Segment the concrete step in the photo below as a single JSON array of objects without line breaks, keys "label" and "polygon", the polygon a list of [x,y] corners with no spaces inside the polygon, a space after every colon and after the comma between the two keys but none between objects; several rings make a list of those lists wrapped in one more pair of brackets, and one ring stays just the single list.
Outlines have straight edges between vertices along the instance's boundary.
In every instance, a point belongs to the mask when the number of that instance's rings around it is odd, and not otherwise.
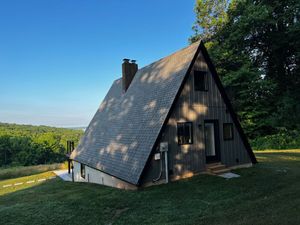
[{"label": "concrete step", "polygon": [[232,171],[231,170],[227,168],[223,168],[225,169],[214,170],[213,173],[216,174],[220,174],[228,172]]},{"label": "concrete step", "polygon": [[217,170],[223,169],[227,167],[226,166],[221,164],[217,165],[216,165],[208,167],[208,169],[212,171]]},{"label": "concrete step", "polygon": [[223,173],[230,172],[230,169],[226,168],[227,167],[220,162],[218,162],[216,163],[207,164],[206,167],[207,172],[209,172],[211,174],[218,175]]},{"label": "concrete step", "polygon": [[206,168],[210,168],[215,166],[222,165],[221,162],[216,162],[218,163],[212,163],[206,164]]}]

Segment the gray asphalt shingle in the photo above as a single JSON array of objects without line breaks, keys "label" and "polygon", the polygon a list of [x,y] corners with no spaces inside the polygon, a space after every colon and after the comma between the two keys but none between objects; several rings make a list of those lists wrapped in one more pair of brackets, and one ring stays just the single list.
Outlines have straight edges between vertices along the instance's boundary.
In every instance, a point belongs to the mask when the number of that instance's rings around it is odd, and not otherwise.
[{"label": "gray asphalt shingle", "polygon": [[71,153],[71,158],[133,184],[137,184],[149,156],[177,93],[186,73],[200,43],[196,43],[175,53],[138,70],[133,80],[126,93],[122,93],[122,79],[117,79],[113,84],[86,130],[84,135],[76,149]]}]

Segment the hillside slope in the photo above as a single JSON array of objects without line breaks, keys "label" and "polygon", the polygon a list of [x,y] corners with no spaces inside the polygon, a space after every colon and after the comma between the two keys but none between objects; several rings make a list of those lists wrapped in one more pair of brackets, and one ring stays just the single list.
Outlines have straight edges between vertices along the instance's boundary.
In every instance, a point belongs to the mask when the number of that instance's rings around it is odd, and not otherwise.
[{"label": "hillside slope", "polygon": [[67,140],[72,140],[77,144],[83,132],[82,130],[77,130],[44,126],[19,125],[15,124],[0,123],[0,166],[19,165],[34,165],[61,162],[65,159]]}]

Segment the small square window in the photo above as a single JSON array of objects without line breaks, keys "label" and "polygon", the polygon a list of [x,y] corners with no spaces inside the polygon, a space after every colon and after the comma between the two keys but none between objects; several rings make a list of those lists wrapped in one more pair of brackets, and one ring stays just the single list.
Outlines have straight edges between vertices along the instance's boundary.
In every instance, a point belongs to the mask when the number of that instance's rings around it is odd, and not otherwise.
[{"label": "small square window", "polygon": [[195,91],[206,91],[208,90],[207,79],[207,72],[205,71],[194,71],[194,87]]},{"label": "small square window", "polygon": [[85,179],[85,165],[84,164],[80,164],[80,167],[81,177]]},{"label": "small square window", "polygon": [[233,140],[233,124],[231,123],[224,123],[223,126],[223,139],[226,140]]},{"label": "small square window", "polygon": [[192,126],[192,122],[186,122],[184,123],[177,123],[177,131],[178,145],[191,144],[193,143],[193,137]]}]

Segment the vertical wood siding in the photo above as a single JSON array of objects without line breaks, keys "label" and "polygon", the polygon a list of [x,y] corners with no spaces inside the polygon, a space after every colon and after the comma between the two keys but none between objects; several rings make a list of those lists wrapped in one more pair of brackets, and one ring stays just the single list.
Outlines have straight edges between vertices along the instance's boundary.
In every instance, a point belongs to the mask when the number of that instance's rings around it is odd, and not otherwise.
[{"label": "vertical wood siding", "polygon": [[[218,120],[219,124],[220,150],[221,158],[221,162],[228,166],[249,163],[251,162],[245,147],[234,124],[234,139],[223,141],[223,123],[233,123],[230,113],[226,111],[226,106],[204,59],[200,52],[179,97],[176,102],[167,124],[163,129],[161,142],[169,142],[169,150],[168,154],[169,170],[173,176],[183,176],[188,173],[193,174],[205,170],[206,163],[204,133],[204,120]],[[177,145],[177,122],[193,122],[193,144],[189,145]],[[208,71],[208,91],[194,91],[194,80],[193,71],[195,70]],[[154,161],[154,155],[146,169],[142,182],[151,182],[153,178],[158,176],[160,169],[160,161]],[[164,171],[162,178],[166,177]]]}]

